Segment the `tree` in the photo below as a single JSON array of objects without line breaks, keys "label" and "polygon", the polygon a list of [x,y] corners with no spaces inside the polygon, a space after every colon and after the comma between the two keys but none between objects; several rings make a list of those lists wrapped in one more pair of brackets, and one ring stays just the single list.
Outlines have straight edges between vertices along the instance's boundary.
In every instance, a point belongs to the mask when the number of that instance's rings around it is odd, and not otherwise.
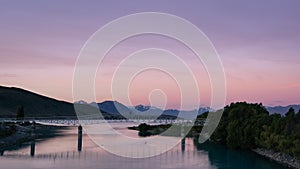
[{"label": "tree", "polygon": [[295,111],[293,107],[290,107],[288,111],[285,115],[286,116],[292,116],[292,117],[295,115]]},{"label": "tree", "polygon": [[287,136],[291,135],[291,134],[295,128],[296,126],[297,120],[296,122],[295,114],[295,110],[291,107],[287,113],[285,115],[284,119],[285,125],[284,134]]},{"label": "tree", "polygon": [[24,119],[25,113],[24,112],[24,108],[21,104],[21,106],[19,106],[17,112],[17,117],[16,115],[17,120],[21,120]]},{"label": "tree", "polygon": [[284,117],[279,114],[275,114],[269,115],[269,112],[264,108],[262,104],[254,104],[243,102],[239,102],[237,103],[233,103],[225,107],[221,120],[218,127],[212,135],[211,140],[218,143],[224,144],[231,148],[251,149],[256,148],[264,148],[272,150],[289,154],[299,159],[300,159],[300,110],[296,114],[294,109],[291,107]]}]

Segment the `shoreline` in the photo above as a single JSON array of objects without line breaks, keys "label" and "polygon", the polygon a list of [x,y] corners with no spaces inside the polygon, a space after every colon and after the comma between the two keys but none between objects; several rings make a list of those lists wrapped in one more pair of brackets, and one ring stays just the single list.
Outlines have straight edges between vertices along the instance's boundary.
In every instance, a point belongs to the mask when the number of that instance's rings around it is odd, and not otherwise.
[{"label": "shoreline", "polygon": [[2,139],[0,139],[0,151],[3,151],[12,147],[20,145],[33,139],[34,139],[34,137],[27,133],[19,132],[21,133],[16,133],[12,135]]},{"label": "shoreline", "polygon": [[276,152],[272,150],[269,150],[261,148],[255,148],[257,149],[253,149],[252,151],[259,155],[260,155],[268,159],[279,163],[283,165],[287,165],[288,167],[297,168],[295,169],[300,169],[300,160],[296,159],[296,158],[284,153],[280,152]]},{"label": "shoreline", "polygon": [[[34,139],[35,136],[31,134],[32,128],[31,126],[22,126],[19,124],[9,124],[14,127],[8,128],[6,128],[6,130],[10,130],[13,132],[12,130],[15,130],[13,134],[7,136],[0,139],[0,150],[1,152],[6,149],[19,145],[23,143],[31,140]],[[15,129],[12,129],[13,128]]]},{"label": "shoreline", "polygon": [[32,126],[21,126],[18,124],[16,124],[17,131],[13,134],[6,137],[0,139],[0,154],[1,156],[1,152],[14,147],[17,146],[22,145],[22,144],[30,141],[35,139],[51,137],[57,135],[59,135],[59,130],[63,127],[59,127],[55,126],[55,127],[47,125],[36,124],[35,129],[32,128]]}]

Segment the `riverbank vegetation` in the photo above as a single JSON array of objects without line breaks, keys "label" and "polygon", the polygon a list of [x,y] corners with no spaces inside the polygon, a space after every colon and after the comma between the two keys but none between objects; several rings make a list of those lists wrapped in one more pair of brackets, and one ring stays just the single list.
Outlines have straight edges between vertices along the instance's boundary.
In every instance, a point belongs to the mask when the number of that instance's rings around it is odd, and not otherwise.
[{"label": "riverbank vegetation", "polygon": [[[269,113],[262,104],[252,104],[244,102],[236,102],[238,103],[233,103],[225,107],[222,117],[218,126],[211,137],[210,141],[218,144],[225,145],[230,148],[237,149],[247,149],[251,150],[261,148],[274,151],[275,152],[280,152],[288,154],[300,160],[300,110],[296,113],[294,109],[291,107],[284,117],[279,114],[269,114]],[[129,128],[132,129],[139,130],[139,136],[147,136],[165,133],[165,131],[172,125],[162,125],[152,126],[144,124],[139,125],[141,126]],[[187,137],[197,137],[202,130],[202,126],[194,126],[187,135]],[[206,118],[209,112],[207,112],[197,117],[199,119]],[[176,130],[180,132],[180,129]]]},{"label": "riverbank vegetation", "polygon": [[294,109],[291,107],[284,117],[279,114],[275,114],[269,115],[268,111],[264,108],[262,104],[251,104],[244,102],[237,102],[225,107],[221,120],[217,128],[211,137],[211,141],[225,145],[231,148],[240,149],[249,149],[262,148],[275,151],[286,153],[300,159],[300,112],[296,113]]},{"label": "riverbank vegetation", "polygon": [[5,123],[1,124],[0,131],[0,139],[7,137],[15,133],[16,133],[17,129],[16,131],[16,126],[13,124],[3,124]]}]

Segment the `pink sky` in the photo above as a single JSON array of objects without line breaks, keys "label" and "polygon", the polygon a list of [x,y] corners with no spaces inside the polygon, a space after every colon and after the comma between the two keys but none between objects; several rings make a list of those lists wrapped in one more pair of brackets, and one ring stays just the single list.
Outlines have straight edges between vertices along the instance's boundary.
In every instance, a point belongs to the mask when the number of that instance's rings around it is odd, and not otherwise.
[{"label": "pink sky", "polygon": [[[170,13],[185,18],[197,26],[209,37],[219,54],[224,67],[227,83],[227,103],[238,101],[261,102],[266,105],[278,105],[299,104],[300,80],[299,58],[300,48],[300,20],[299,1],[275,1],[264,4],[260,1],[242,2],[236,1],[211,3],[191,1],[184,2],[174,1],[170,2],[152,1],[135,1],[124,4],[120,1],[99,2],[95,1],[73,3],[73,1],[25,1],[0,1],[0,85],[19,87],[62,100],[72,101],[72,80],[75,63],[80,50],[89,37],[102,26],[112,20],[125,15],[140,12],[154,11]],[[143,36],[129,39],[112,50],[106,57],[97,73],[96,84],[96,94],[98,102],[110,99],[110,85],[112,73],[122,58],[136,50],[151,47],[160,47],[171,51],[179,55],[191,69],[197,78],[199,86],[201,99],[200,105],[210,105],[211,93],[207,74],[201,62],[194,60],[195,56],[178,42],[160,36]],[[132,82],[130,89],[130,97],[133,104],[149,104],[149,92],[158,88],[165,91],[168,101],[167,105],[171,108],[177,108],[180,103],[180,93],[174,81],[169,77],[158,72],[149,71],[136,77]]]}]

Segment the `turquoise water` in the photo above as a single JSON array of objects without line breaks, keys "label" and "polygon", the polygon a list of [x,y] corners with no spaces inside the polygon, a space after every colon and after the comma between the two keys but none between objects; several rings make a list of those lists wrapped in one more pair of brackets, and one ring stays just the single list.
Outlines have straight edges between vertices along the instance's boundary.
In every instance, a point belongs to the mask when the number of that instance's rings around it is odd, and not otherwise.
[{"label": "turquoise water", "polygon": [[[64,131],[62,136],[41,140],[37,140],[33,143],[28,143],[14,150],[7,150],[0,158],[1,169],[23,169],[27,168],[34,169],[88,169],[104,169],[108,168],[113,169],[136,169],[147,168],[151,169],[162,168],[171,169],[180,168],[215,169],[251,169],[255,168],[266,169],[284,169],[285,167],[274,162],[268,160],[250,151],[237,151],[228,149],[222,146],[216,145],[210,143],[198,144],[196,140],[187,137],[184,142],[180,143],[168,151],[157,156],[147,158],[139,159],[121,157],[110,153],[97,146],[88,136],[84,134],[82,140],[82,146],[81,151],[78,151],[78,141],[77,128],[74,127]],[[119,129],[131,136],[137,136],[137,132],[126,130],[124,125],[123,129],[119,127]],[[32,148],[34,148],[34,153],[32,153]]]},{"label": "turquoise water", "polygon": [[252,169],[256,168],[261,169],[280,169],[289,168],[276,163],[258,155],[255,153],[250,151],[236,150],[229,149],[223,146],[217,145],[210,143],[205,143],[203,144],[196,144],[197,149],[200,150],[204,151],[208,153],[208,158],[209,158],[212,165],[215,166],[220,169]]}]

